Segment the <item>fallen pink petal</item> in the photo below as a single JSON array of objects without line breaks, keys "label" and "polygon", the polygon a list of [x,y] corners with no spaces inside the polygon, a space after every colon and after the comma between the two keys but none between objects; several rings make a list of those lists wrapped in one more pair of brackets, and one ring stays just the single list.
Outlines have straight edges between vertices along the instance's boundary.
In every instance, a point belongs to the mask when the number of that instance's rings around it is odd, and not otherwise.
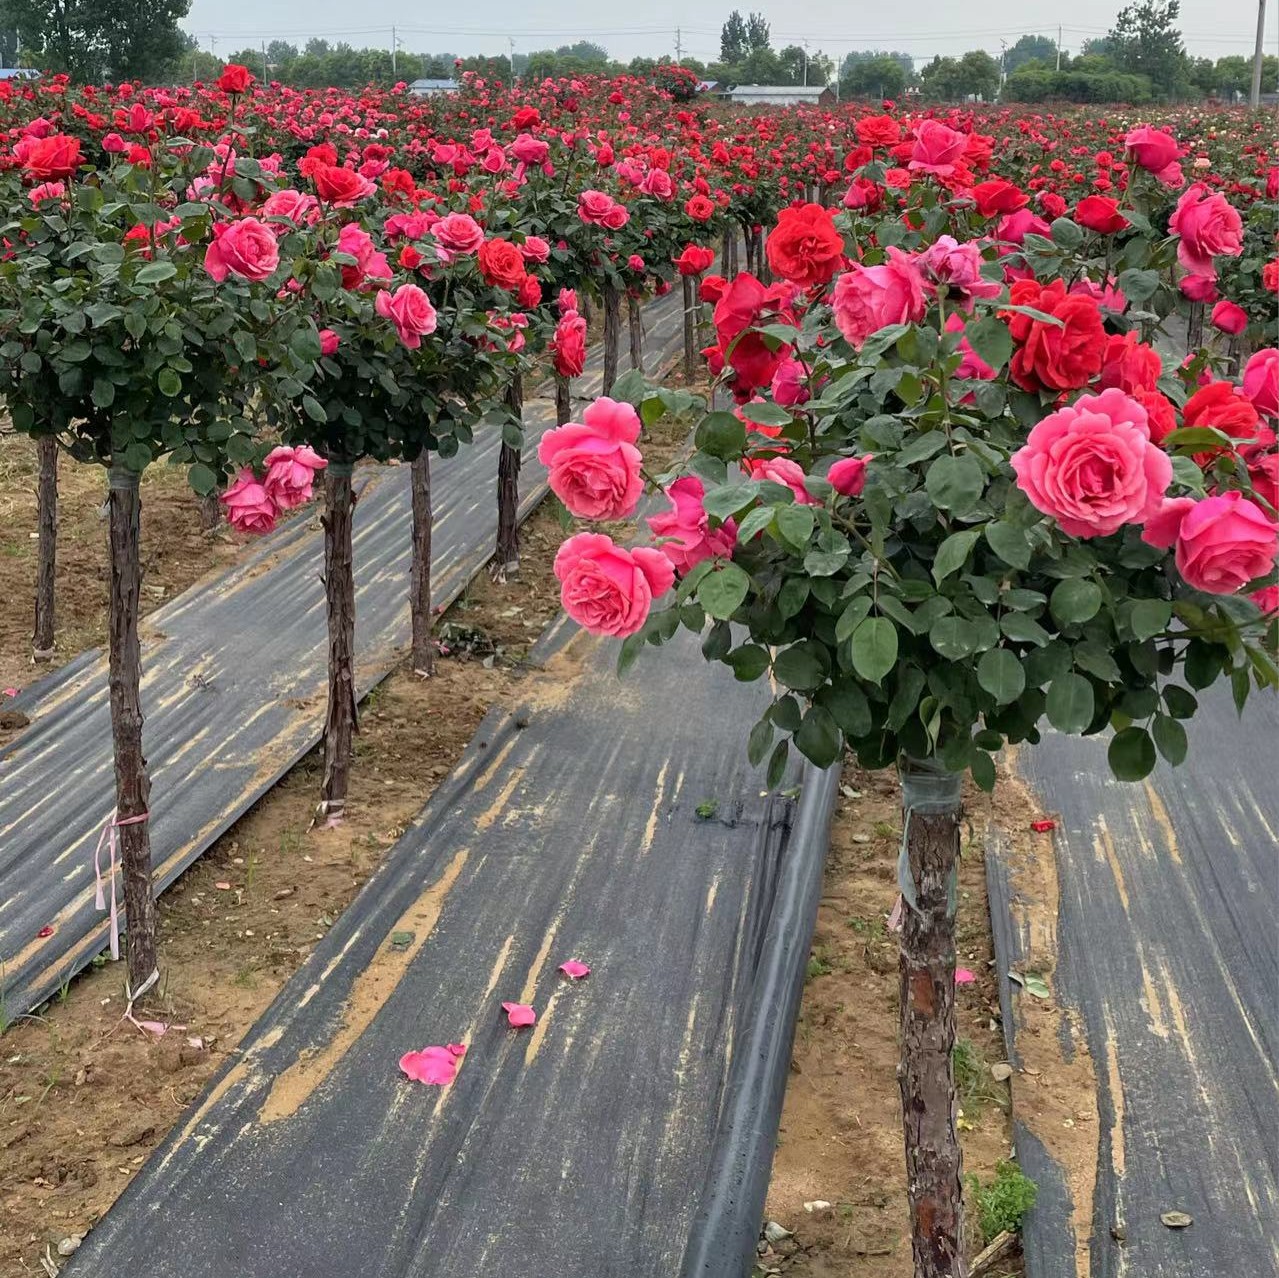
[{"label": "fallen pink petal", "polygon": [[503,1002],[501,1005],[507,1016],[509,1024],[513,1027],[523,1027],[532,1026],[536,1020],[536,1012],[532,1006],[513,1002]]},{"label": "fallen pink petal", "polygon": [[955,981],[957,985],[972,983],[977,979],[972,971],[965,968],[957,968],[955,974]]},{"label": "fallen pink petal", "polygon": [[5,697],[14,698],[18,696],[20,689],[13,687],[9,687],[2,690]]},{"label": "fallen pink petal", "polygon": [[139,1028],[158,1037],[163,1037],[170,1027],[165,1023],[152,1020],[143,1020],[134,1022]]},{"label": "fallen pink petal", "polygon": [[1056,822],[1051,819],[1034,820],[1031,824],[1031,829],[1036,832],[1042,833],[1054,830],[1056,827]]},{"label": "fallen pink petal", "polygon": [[219,890],[230,890],[232,886],[230,882],[224,881],[219,881],[214,884],[215,888]]},{"label": "fallen pink petal", "polygon": [[399,1062],[400,1070],[410,1078],[425,1084],[442,1086],[450,1084],[454,1081],[460,1061],[466,1050],[462,1044],[449,1044],[444,1046],[429,1046],[418,1051],[411,1051],[402,1056]]},{"label": "fallen pink petal", "polygon": [[558,970],[566,976],[574,980],[582,979],[590,974],[591,968],[582,961],[575,959],[570,959],[559,966]]},{"label": "fallen pink petal", "polygon": [[37,937],[41,939],[49,937],[53,935],[55,929],[50,925],[46,925],[39,930]]}]

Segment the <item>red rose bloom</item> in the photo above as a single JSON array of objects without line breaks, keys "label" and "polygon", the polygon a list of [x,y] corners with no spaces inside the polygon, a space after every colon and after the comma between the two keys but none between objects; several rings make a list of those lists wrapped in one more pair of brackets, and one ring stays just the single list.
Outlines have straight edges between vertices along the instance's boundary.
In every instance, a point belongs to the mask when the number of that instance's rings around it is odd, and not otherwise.
[{"label": "red rose bloom", "polygon": [[1162,371],[1162,361],[1154,347],[1141,343],[1135,331],[1120,335],[1111,335],[1106,340],[1100,379],[1101,388],[1118,387],[1131,395],[1140,390],[1154,390]]},{"label": "red rose bloom", "polygon": [[[1213,381],[1202,387],[1187,401],[1183,413],[1183,426],[1213,428],[1241,442],[1265,441],[1266,436],[1274,437],[1263,425],[1253,404],[1238,388],[1228,381]],[[1201,465],[1211,461],[1216,452],[1211,451],[1195,456]]]},{"label": "red rose bloom", "polygon": [[238,94],[246,92],[255,79],[245,66],[234,64],[227,64],[218,78],[215,82],[217,88],[228,94]]},{"label": "red rose bloom", "polygon": [[777,225],[767,239],[767,256],[770,269],[777,275],[804,288],[828,282],[836,272],[843,257],[844,249],[842,237],[833,225],[831,212],[818,204],[805,204],[780,211]]},{"label": "red rose bloom", "polygon": [[727,280],[721,275],[708,275],[700,281],[698,292],[699,298],[702,302],[713,304],[717,302],[727,288]]},{"label": "red rose bloom", "polygon": [[695,221],[706,222],[714,215],[715,207],[713,201],[706,196],[699,194],[695,194],[685,203],[684,212]]},{"label": "red rose bloom", "polygon": [[586,356],[586,322],[576,310],[568,310],[559,321],[550,345],[557,374],[566,378],[580,376],[584,368]]},{"label": "red rose bloom", "polygon": [[1030,203],[1028,196],[1012,183],[999,179],[993,179],[979,184],[972,189],[979,213],[986,218],[1012,213]]},{"label": "red rose bloom", "polygon": [[375,188],[373,183],[354,170],[348,168],[329,165],[319,165],[311,173],[317,194],[322,201],[344,207],[353,205],[357,200],[372,194]]},{"label": "red rose bloom", "polygon": [[63,179],[71,176],[82,162],[79,140],[67,135],[52,134],[28,144],[22,142],[20,156],[25,174],[39,182]]},{"label": "red rose bloom", "polygon": [[520,289],[527,274],[523,256],[518,247],[510,241],[501,239],[488,239],[481,245],[478,255],[478,264],[483,277],[490,285],[514,291]]},{"label": "red rose bloom", "polygon": [[1119,204],[1117,200],[1103,196],[1091,195],[1080,200],[1075,210],[1075,221],[1086,228],[1101,234],[1113,234],[1126,228],[1131,224],[1119,211]]},{"label": "red rose bloom", "polygon": [[1086,386],[1101,369],[1105,348],[1105,334],[1098,305],[1091,297],[1067,293],[1064,281],[1058,279],[1045,286],[1032,279],[1016,281],[1011,287],[1009,299],[1012,304],[1032,307],[1051,315],[1062,322],[1062,327],[1047,324],[1016,312],[1006,312],[1011,334],[1018,347],[1012,358],[1010,370],[1015,381],[1025,389],[1059,391]]},{"label": "red rose bloom", "polygon": [[771,349],[761,334],[749,330],[763,321],[764,312],[776,301],[774,292],[767,289],[752,275],[741,273],[727,287],[716,304],[713,316],[719,348],[734,371],[734,394],[747,399],[755,388],[769,385],[778,366],[791,353],[788,346]]},{"label": "red rose bloom", "polygon": [[1132,392],[1132,397],[1146,409],[1151,440],[1158,446],[1177,426],[1175,408],[1165,396],[1156,390],[1138,389]]},{"label": "red rose bloom", "polygon": [[858,140],[867,146],[876,147],[889,147],[897,144],[901,138],[901,128],[892,117],[885,115],[867,117],[858,121],[855,127]]},{"label": "red rose bloom", "polygon": [[689,244],[674,261],[680,276],[699,276],[711,266],[715,256],[713,250],[694,244]]}]

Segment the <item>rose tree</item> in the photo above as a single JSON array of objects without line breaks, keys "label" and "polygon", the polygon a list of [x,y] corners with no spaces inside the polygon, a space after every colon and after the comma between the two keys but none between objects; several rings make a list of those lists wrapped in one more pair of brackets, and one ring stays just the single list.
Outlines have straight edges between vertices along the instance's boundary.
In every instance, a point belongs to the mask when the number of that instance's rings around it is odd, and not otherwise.
[{"label": "rose tree", "polygon": [[[957,866],[959,781],[965,769],[986,790],[995,784],[995,753],[1006,743],[1037,742],[1045,723],[1066,734],[1109,733],[1108,760],[1118,779],[1140,781],[1160,756],[1179,765],[1200,691],[1227,677],[1241,709],[1253,685],[1279,685],[1264,639],[1274,640],[1275,490],[1260,458],[1275,436],[1248,392],[1221,380],[1196,389],[1197,365],[1180,376],[1090,294],[1021,278],[1006,290],[995,245],[938,236],[903,236],[902,246],[868,247],[843,271],[826,232],[770,243],[770,263],[789,280],[771,289],[740,275],[716,303],[717,363],[741,407],[704,416],[683,473],[661,478],[673,509],[649,521],[667,563],[656,572],[647,549],[624,550],[596,533],[572,537],[556,559],[566,610],[592,632],[625,636],[621,664],[685,627],[703,636],[702,652],[748,682],[771,675],[778,692],[750,735],[747,753],[778,785],[792,744],[819,767],[833,765],[848,747],[865,767],[900,766],[907,814],[900,879],[907,908],[902,939],[903,1099],[917,1274],[962,1274],[959,1151],[953,1117],[954,878]],[[574,514],[619,519],[634,510],[640,459],[616,412],[597,410],[545,439],[554,488]],[[679,582],[670,603],[649,610],[673,574]]]}]

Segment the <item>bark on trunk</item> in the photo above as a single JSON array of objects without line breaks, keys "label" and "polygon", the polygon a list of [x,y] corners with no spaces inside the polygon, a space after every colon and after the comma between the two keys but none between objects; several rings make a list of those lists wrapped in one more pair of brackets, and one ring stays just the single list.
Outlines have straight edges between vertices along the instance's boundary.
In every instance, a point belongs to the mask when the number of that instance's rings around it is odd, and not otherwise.
[{"label": "bark on trunk", "polygon": [[683,325],[684,373],[687,380],[691,381],[695,373],[697,348],[696,341],[696,308],[697,304],[694,279],[689,276],[681,277],[683,296]]},{"label": "bark on trunk", "polygon": [[749,229],[744,229],[743,235],[744,243],[745,271],[750,274],[755,274],[754,255],[753,257],[754,247],[753,239]]},{"label": "bark on trunk", "polygon": [[48,661],[53,655],[55,640],[55,597],[57,506],[58,502],[57,481],[58,448],[56,438],[48,437],[37,440],[38,471],[37,490],[37,524],[38,528],[35,618],[33,637],[33,659],[37,662]]},{"label": "bark on trunk", "polygon": [[143,716],[140,693],[141,664],[138,625],[142,570],[139,551],[140,509],[139,474],[114,466],[109,473],[108,513],[110,558],[109,638],[109,689],[116,787],[116,820],[122,867],[124,905],[127,924],[127,967],[130,992],[140,992],[157,968],[156,910],[153,892],[149,828],[150,783],[142,743]]},{"label": "bark on trunk", "polygon": [[585,290],[581,290],[578,295],[579,299],[579,311],[588,326],[591,324],[593,316],[593,307],[590,295]]},{"label": "bark on trunk", "polygon": [[203,532],[213,532],[221,523],[221,505],[218,494],[214,492],[202,497],[199,504],[200,514],[200,526]]},{"label": "bark on trunk", "polygon": [[908,760],[902,766],[906,852],[915,901],[904,909],[900,951],[901,995],[901,1057],[899,1076],[902,1105],[915,1278],[965,1278],[962,1202],[962,1158],[956,1130],[956,1103],[952,1053],[955,1042],[954,994],[955,961],[954,884],[959,852],[960,778],[924,762]]},{"label": "bark on trunk", "polygon": [[1192,302],[1189,309],[1188,324],[1188,348],[1190,352],[1196,351],[1204,345],[1204,326],[1205,308],[1202,302]]},{"label": "bark on trunk", "polygon": [[628,291],[627,298],[627,308],[630,368],[643,373],[643,331],[641,306],[638,298]]},{"label": "bark on trunk", "polygon": [[731,278],[731,251],[732,233],[731,229],[726,227],[722,235],[720,251],[720,271],[726,278]]},{"label": "bark on trunk", "polygon": [[572,411],[571,404],[571,392],[569,379],[557,375],[555,381],[556,426],[564,425],[570,420]]},{"label": "bark on trunk", "polygon": [[730,232],[730,239],[729,252],[730,260],[728,278],[733,279],[739,272],[739,241],[735,227]]},{"label": "bark on trunk", "polygon": [[357,728],[354,663],[355,595],[353,573],[353,495],[351,466],[331,462],[325,470],[325,513],[322,519],[325,533],[325,585],[327,606],[329,687],[324,739],[324,768],[319,816],[340,815],[348,795],[353,736]]},{"label": "bark on trunk", "polygon": [[771,283],[771,273],[767,264],[765,236],[763,230],[759,229],[754,233],[755,243],[755,257],[758,277],[762,283],[767,284]]},{"label": "bark on trunk", "polygon": [[[498,477],[498,522],[495,555],[491,571],[494,581],[504,582],[519,570],[519,534],[518,515],[521,451],[503,442],[499,454]],[[505,397],[508,408],[515,417],[522,421],[523,402],[522,377],[517,373],[508,385]]]},{"label": "bark on trunk", "polygon": [[614,285],[606,283],[603,288],[603,371],[601,394],[607,396],[611,394],[617,375],[620,341],[620,299],[618,290]]},{"label": "bark on trunk", "polygon": [[430,453],[424,448],[411,465],[412,550],[410,584],[410,604],[412,635],[411,648],[413,670],[421,676],[432,676],[435,672],[435,652],[432,629],[431,566],[433,519],[430,480]]}]

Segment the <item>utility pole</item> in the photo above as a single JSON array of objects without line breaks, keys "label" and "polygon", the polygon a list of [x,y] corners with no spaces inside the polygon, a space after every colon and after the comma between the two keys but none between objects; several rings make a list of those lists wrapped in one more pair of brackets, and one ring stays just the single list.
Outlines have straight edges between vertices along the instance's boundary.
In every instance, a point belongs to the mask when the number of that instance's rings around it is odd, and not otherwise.
[{"label": "utility pole", "polygon": [[1255,47],[1249,103],[1251,108],[1255,110],[1260,106],[1260,100],[1264,51],[1264,36],[1266,9],[1266,0],[1258,0],[1258,16]]},{"label": "utility pole", "polygon": [[509,57],[512,81],[514,81],[516,76],[514,59],[515,49],[515,42],[513,37],[508,37]]},{"label": "utility pole", "polygon": [[266,43],[264,39],[261,44],[261,48],[263,63],[263,83],[265,87],[269,82],[269,69],[267,57]]},{"label": "utility pole", "polygon": [[682,29],[677,26],[675,43],[676,57],[676,62],[679,63],[682,61]]},{"label": "utility pole", "polygon": [[1007,79],[1007,71],[1006,67],[1008,46],[1007,39],[1000,39],[1001,48],[1000,71],[1000,84],[1001,90]]},{"label": "utility pole", "polygon": [[1058,37],[1056,51],[1056,70],[1060,72],[1061,66],[1061,59],[1063,35],[1063,28],[1059,24],[1058,33]]},{"label": "utility pole", "polygon": [[808,49],[808,42],[806,39],[803,43],[804,56],[803,71],[803,85],[807,87],[808,69],[809,58]]},{"label": "utility pole", "polygon": [[391,29],[391,50],[392,72],[393,81],[398,80],[398,61],[397,57],[398,49],[398,39],[395,25]]}]

